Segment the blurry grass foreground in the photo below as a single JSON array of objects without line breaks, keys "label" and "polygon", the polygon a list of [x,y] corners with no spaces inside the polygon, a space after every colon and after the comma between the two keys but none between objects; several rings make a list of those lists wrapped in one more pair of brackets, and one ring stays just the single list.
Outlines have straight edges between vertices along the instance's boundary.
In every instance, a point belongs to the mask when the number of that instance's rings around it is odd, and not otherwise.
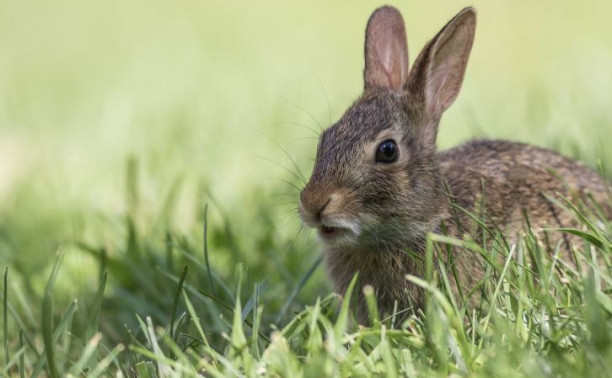
[{"label": "blurry grass foreground", "polygon": [[[5,271],[2,295],[3,355],[3,376],[88,376],[111,375],[153,377],[194,376],[370,376],[447,376],[451,374],[485,376],[606,376],[612,367],[612,275],[612,248],[610,224],[605,220],[591,217],[579,206],[573,208],[582,229],[565,231],[582,236],[585,245],[575,251],[576,262],[587,274],[543,252],[542,235],[529,231],[510,247],[501,235],[484,230],[493,241],[489,244],[469,238],[458,240],[431,234],[424,258],[431,263],[423,278],[406,277],[427,291],[427,305],[400,324],[393,318],[379,319],[372,290],[364,288],[373,321],[372,327],[355,326],[350,303],[357,276],[343,302],[333,295],[299,301],[321,259],[315,257],[290,273],[297,278],[289,283],[274,269],[232,264],[229,270],[216,267],[217,250],[236,248],[231,231],[231,217],[211,224],[208,219],[210,207],[203,207],[200,241],[168,230],[163,239],[143,235],[137,212],[128,212],[125,218],[123,242],[116,251],[83,242],[61,248],[40,301],[23,301],[10,283],[12,273]],[[62,278],[62,260],[79,249],[95,257],[100,268],[96,293],[58,309],[53,288]],[[481,304],[474,310],[460,305],[449,284],[452,277],[436,255],[445,252],[448,245],[458,246],[486,269],[486,278],[477,288],[482,294]],[[138,190],[129,187],[129,201],[137,203]],[[243,260],[246,255],[237,248],[233,262]],[[28,319],[41,308],[39,322]],[[251,272],[267,272],[262,276],[253,276]],[[286,248],[304,248],[291,243]]]}]

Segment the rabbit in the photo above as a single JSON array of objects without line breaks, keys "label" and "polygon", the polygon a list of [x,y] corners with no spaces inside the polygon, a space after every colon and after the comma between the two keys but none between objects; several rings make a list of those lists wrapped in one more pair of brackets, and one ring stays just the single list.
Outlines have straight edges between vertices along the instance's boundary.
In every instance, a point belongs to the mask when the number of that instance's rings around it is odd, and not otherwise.
[{"label": "rabbit", "polygon": [[[436,137],[441,116],[457,97],[462,84],[475,33],[476,11],[471,6],[462,10],[426,45],[409,71],[405,27],[400,12],[393,7],[385,6],[374,11],[367,24],[365,40],[364,92],[337,122],[321,133],[312,174],[299,196],[298,211],[303,224],[317,230],[323,246],[324,261],[336,292],[344,296],[351,279],[358,272],[357,321],[367,323],[368,313],[361,288],[368,284],[374,289],[379,311],[390,315],[394,309],[421,308],[424,303],[424,291],[406,279],[407,274],[423,277],[425,273],[424,259],[415,258],[414,253],[424,255],[427,233],[442,233],[459,238],[470,232],[470,218],[465,212],[453,210],[452,203],[471,211],[484,204],[488,222],[496,225],[508,235],[516,235],[526,224],[524,213],[529,215],[529,226],[535,230],[575,225],[572,214],[550,198],[558,198],[559,194],[575,199],[593,198],[604,210],[608,219],[612,218],[609,183],[585,165],[546,149],[522,143],[492,140],[473,140],[447,151],[437,152]],[[481,263],[456,247],[452,252],[459,283],[470,288],[484,275]],[[550,231],[550,236],[558,239],[567,252],[572,242],[566,234]]]}]

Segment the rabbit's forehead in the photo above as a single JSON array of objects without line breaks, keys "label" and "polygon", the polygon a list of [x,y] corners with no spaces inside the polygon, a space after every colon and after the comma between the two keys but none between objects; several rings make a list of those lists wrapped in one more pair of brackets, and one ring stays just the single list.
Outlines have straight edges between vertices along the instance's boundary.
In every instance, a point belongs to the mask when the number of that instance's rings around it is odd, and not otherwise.
[{"label": "rabbit's forehead", "polygon": [[335,150],[339,148],[345,150],[349,148],[358,148],[363,145],[377,140],[382,135],[392,132],[400,132],[406,129],[403,126],[407,121],[399,100],[390,95],[383,95],[363,98],[356,102],[344,115],[337,123],[325,131],[321,138],[321,148],[328,150]]}]

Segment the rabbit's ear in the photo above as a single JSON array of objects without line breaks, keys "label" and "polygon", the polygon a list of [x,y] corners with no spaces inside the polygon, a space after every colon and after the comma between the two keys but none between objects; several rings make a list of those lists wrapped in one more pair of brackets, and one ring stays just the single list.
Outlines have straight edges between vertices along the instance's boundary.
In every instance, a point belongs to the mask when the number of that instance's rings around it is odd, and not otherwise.
[{"label": "rabbit's ear", "polygon": [[426,115],[435,121],[439,120],[443,112],[455,101],[461,87],[474,38],[476,23],[476,11],[471,7],[466,7],[450,21],[441,30],[425,47],[415,62],[407,84],[407,90],[416,98],[424,101]]},{"label": "rabbit's ear", "polygon": [[408,77],[408,53],[405,28],[402,16],[398,10],[388,5],[375,10],[368,22],[365,41],[365,67],[364,74],[365,88],[376,87],[381,87],[396,91],[402,90]]}]

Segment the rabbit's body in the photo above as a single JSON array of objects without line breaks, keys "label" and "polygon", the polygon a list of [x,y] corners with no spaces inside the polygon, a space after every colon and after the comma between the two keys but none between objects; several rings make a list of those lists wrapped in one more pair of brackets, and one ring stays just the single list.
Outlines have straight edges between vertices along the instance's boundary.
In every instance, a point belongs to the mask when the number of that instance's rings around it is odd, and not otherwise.
[{"label": "rabbit's body", "polygon": [[[552,198],[563,204],[562,196],[575,202],[579,200],[589,204],[592,198],[601,206],[608,217],[612,217],[609,204],[607,183],[594,171],[582,164],[546,149],[527,144],[503,141],[476,140],[438,154],[441,172],[450,190],[452,202],[466,209],[473,210],[475,205],[483,204],[489,226],[498,227],[511,237],[525,225],[525,212],[533,229],[538,231],[544,228],[562,228],[576,226],[575,214],[560,207]],[[453,218],[461,215],[456,211],[446,221],[456,227],[460,226]],[[564,249],[569,250],[568,240],[564,240]],[[568,235],[555,232],[558,237]],[[461,225],[469,223],[462,219]],[[464,228],[463,233],[470,232]]]},{"label": "rabbit's body", "polygon": [[[445,235],[457,238],[470,234],[475,223],[471,216],[459,207],[478,217],[494,232],[499,226],[509,242],[513,243],[526,225],[525,213],[529,214],[530,227],[537,233],[542,230],[577,226],[575,215],[556,204],[551,198],[563,203],[561,196],[590,203],[592,197],[602,208],[608,218],[612,218],[612,208],[607,196],[609,184],[590,168],[549,150],[522,143],[492,140],[475,140],[437,154],[437,161],[433,164],[438,166],[445,190],[441,201],[445,206],[440,207],[437,214],[433,215],[427,231],[441,233],[443,226]],[[425,233],[409,241],[396,237],[397,245],[390,242],[374,247],[329,248],[325,251],[327,269],[337,292],[344,293],[355,273],[359,272],[361,285],[369,285],[375,288],[379,306],[382,313],[392,314],[396,300],[398,309],[422,305],[424,292],[406,279],[406,274],[422,276],[425,271],[424,261],[415,258],[414,253],[422,257],[425,249]],[[484,262],[471,254],[461,257],[462,248],[452,248],[454,271],[462,288],[471,289],[483,278]],[[571,243],[579,242],[578,237],[574,240],[567,234],[556,231],[547,231],[545,248],[554,249],[560,243],[561,257],[572,266],[573,261],[569,253]],[[362,320],[366,319],[365,304],[361,303],[358,309]],[[455,290],[457,284],[452,276],[451,283]],[[359,292],[358,301],[363,302],[363,297]],[[448,268],[451,264],[445,261]]]},{"label": "rabbit's body", "polygon": [[[383,313],[392,313],[396,301],[399,310],[423,303],[423,292],[405,278],[407,274],[423,277],[425,272],[424,255],[427,234],[432,231],[460,238],[473,230],[474,221],[464,209],[481,217],[491,229],[500,230],[512,241],[525,224],[525,213],[533,230],[574,226],[573,215],[557,202],[564,196],[573,200],[586,199],[590,195],[612,217],[605,180],[583,165],[548,150],[524,144],[500,141],[473,141],[440,153],[436,152],[436,134],[441,115],[453,102],[460,89],[475,31],[475,11],[468,7],[450,21],[424,49],[408,74],[408,56],[402,17],[395,8],[383,7],[372,14],[366,32],[366,48],[365,91],[339,121],[322,134],[312,175],[300,196],[299,211],[303,221],[311,227],[317,228],[324,243],[325,261],[336,290],[343,294],[355,273],[359,272],[359,286],[371,285],[375,291],[379,307]],[[461,287],[470,289],[484,276],[482,262],[458,248],[453,248],[447,266],[452,264]],[[569,251],[571,240],[560,232],[546,231],[547,244],[554,247],[559,240],[564,250]],[[361,290],[357,290],[359,319],[366,322],[367,313]],[[449,259],[444,253],[437,258]]]}]

